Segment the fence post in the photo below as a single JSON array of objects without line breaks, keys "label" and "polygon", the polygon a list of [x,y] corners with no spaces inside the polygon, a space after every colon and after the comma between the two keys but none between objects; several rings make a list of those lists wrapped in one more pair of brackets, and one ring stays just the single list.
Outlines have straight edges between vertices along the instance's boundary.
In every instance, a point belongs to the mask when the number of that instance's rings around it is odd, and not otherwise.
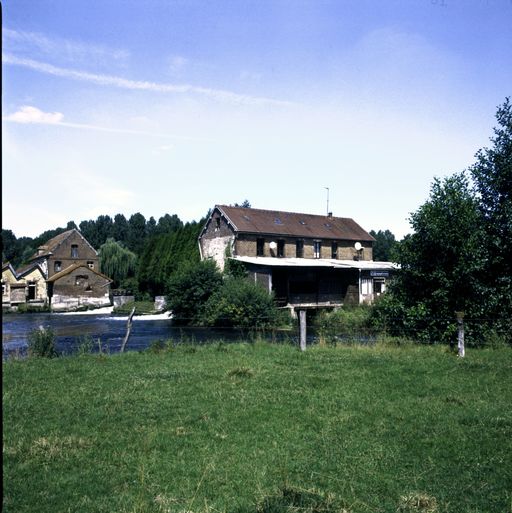
[{"label": "fence post", "polygon": [[300,310],[299,312],[300,330],[300,350],[305,352],[306,348],[306,310]]},{"label": "fence post", "polygon": [[128,318],[127,325],[127,330],[121,347],[120,350],[121,353],[124,352],[125,347],[128,341],[130,335],[132,324],[132,320],[136,310],[136,307],[134,306]]},{"label": "fence post", "polygon": [[464,357],[465,355],[464,336],[464,325],[463,320],[464,316],[464,312],[460,311],[456,312],[456,313],[458,329],[458,356],[460,357]]}]

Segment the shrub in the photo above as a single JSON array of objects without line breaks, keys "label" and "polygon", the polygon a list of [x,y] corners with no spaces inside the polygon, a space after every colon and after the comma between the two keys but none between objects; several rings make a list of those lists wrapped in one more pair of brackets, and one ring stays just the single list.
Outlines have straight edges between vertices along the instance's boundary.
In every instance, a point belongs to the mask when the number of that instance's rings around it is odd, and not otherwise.
[{"label": "shrub", "polygon": [[204,307],[210,296],[220,288],[222,284],[222,275],[218,269],[215,262],[211,260],[206,260],[201,262],[185,264],[172,275],[168,283],[167,305],[172,312],[176,321],[185,324],[200,324]]},{"label": "shrub", "polygon": [[320,344],[325,344],[334,345],[338,341],[347,342],[360,341],[364,340],[373,335],[373,329],[370,321],[371,317],[371,308],[367,305],[361,305],[350,307],[344,307],[330,312],[322,311],[315,317],[314,326],[316,327]]},{"label": "shrub", "polygon": [[53,358],[58,356],[55,344],[55,339],[53,331],[49,328],[46,329],[41,326],[41,327],[30,332],[28,338],[28,355],[31,357],[38,357]]},{"label": "shrub", "polygon": [[93,352],[94,345],[94,341],[91,335],[82,335],[78,337],[77,352],[78,356],[83,356],[89,354]]},{"label": "shrub", "polygon": [[263,328],[275,326],[279,315],[272,296],[264,289],[242,278],[228,277],[217,291],[212,294],[205,305],[202,319],[205,324],[212,326],[251,328]]}]

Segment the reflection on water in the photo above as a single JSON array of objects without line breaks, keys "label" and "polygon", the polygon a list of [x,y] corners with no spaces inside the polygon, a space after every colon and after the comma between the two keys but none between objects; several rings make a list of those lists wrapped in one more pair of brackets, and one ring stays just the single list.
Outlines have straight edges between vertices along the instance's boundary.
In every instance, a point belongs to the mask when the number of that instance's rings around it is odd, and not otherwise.
[{"label": "reflection on water", "polygon": [[[119,350],[126,332],[126,318],[106,314],[96,315],[71,315],[30,313],[32,314],[4,314],[2,320],[2,350],[4,358],[10,354],[26,354],[28,336],[30,332],[40,327],[53,329],[58,351],[65,354],[76,352],[78,346],[88,338],[93,340],[93,351],[99,351],[100,344],[103,351],[115,352]],[[257,336],[262,336],[266,339],[278,342],[288,341],[293,343],[297,342],[298,333],[286,331],[277,331],[262,333],[248,330],[217,328],[196,328],[176,327],[170,319],[149,320],[135,316],[126,350],[144,350],[157,340],[172,340],[176,343],[184,342],[207,343],[221,341],[238,341],[253,340]]]}]

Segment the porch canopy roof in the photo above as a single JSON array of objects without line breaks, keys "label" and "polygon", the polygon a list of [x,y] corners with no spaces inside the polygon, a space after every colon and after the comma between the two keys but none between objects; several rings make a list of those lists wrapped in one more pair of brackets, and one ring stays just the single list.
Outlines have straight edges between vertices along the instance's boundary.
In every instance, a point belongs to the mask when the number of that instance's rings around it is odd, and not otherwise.
[{"label": "porch canopy roof", "polygon": [[298,267],[321,268],[355,269],[373,271],[386,271],[399,269],[399,265],[392,262],[364,261],[328,259],[294,258],[270,257],[259,257],[237,256],[235,257],[230,257],[234,260],[250,264],[272,267]]}]

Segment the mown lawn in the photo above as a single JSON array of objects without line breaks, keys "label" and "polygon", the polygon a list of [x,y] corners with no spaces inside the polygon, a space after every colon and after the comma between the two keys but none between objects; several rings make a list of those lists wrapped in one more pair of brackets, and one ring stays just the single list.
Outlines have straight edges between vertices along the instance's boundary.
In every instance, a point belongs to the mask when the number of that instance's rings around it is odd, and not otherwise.
[{"label": "mown lawn", "polygon": [[310,348],[303,354],[293,347],[257,343],[200,347],[185,346],[160,353],[134,353],[3,362],[3,512],[170,512],[277,512],[488,512],[509,513],[512,507],[512,349],[470,350],[462,360],[440,347],[360,348]]}]

